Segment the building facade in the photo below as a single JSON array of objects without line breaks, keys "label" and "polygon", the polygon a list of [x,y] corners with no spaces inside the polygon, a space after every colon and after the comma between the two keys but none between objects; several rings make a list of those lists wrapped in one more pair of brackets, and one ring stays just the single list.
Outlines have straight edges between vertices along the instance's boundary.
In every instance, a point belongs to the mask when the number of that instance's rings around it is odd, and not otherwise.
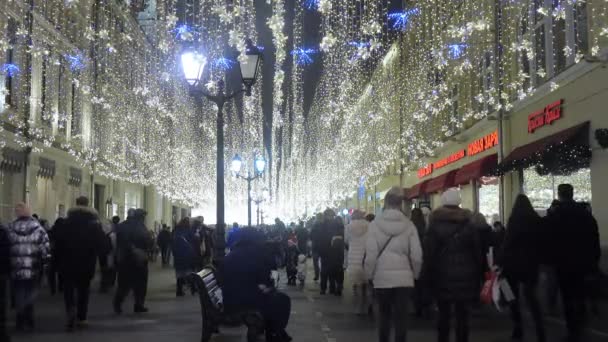
[{"label": "building facade", "polygon": [[[395,156],[396,165],[402,160],[403,172],[394,166],[343,203],[345,207],[379,211],[382,207],[381,196],[390,186],[401,185],[411,206],[438,208],[441,192],[450,187],[460,187],[463,198],[463,207],[483,213],[488,219],[506,221],[517,193],[526,193],[539,213],[544,214],[557,196],[557,187],[561,182],[574,184],[576,200],[589,203],[599,224],[602,244],[608,246],[608,214],[605,210],[608,156],[605,142],[608,123],[605,107],[608,54],[607,4],[596,1],[579,2],[534,0],[500,5],[488,0],[477,14],[488,26],[479,33],[491,42],[481,48],[470,39],[474,33],[469,33],[468,41],[446,49],[452,55],[435,78],[422,83],[438,84],[438,102],[445,103],[444,107],[426,108],[434,115],[424,124],[426,140],[440,142],[424,158],[407,159],[407,150],[419,150],[421,146],[407,146],[407,135],[401,156]],[[396,74],[426,66],[414,64],[397,67],[392,72],[378,71],[375,82],[392,88]],[[414,121],[417,113],[409,109],[413,105],[401,102],[394,104],[393,111],[403,111],[402,122]],[[468,17],[445,27],[467,28],[467,23],[480,23]],[[424,33],[409,31],[402,37],[403,41],[416,41]],[[401,58],[406,59],[412,52],[407,44],[400,46]],[[403,93],[409,92],[413,82],[401,88]],[[475,115],[482,108],[488,115]],[[463,72],[463,64],[473,72]]]},{"label": "building facade", "polygon": [[[170,224],[189,214],[189,206],[174,197],[170,198],[157,189],[153,182],[133,182],[133,177],[117,177],[109,171],[108,162],[99,151],[112,148],[116,161],[127,160],[132,152],[128,144],[109,146],[113,130],[120,130],[120,123],[112,120],[109,111],[117,112],[120,108],[112,107],[100,95],[110,83],[118,87],[135,87],[145,82],[145,78],[159,73],[162,54],[151,44],[151,40],[140,27],[136,17],[141,14],[147,21],[154,20],[153,10],[145,6],[143,1],[115,1],[93,0],[75,1],[53,0],[33,0],[29,1],[0,1],[0,111],[3,127],[0,138],[2,145],[2,161],[0,165],[0,221],[5,223],[13,218],[12,208],[16,202],[26,201],[40,217],[52,221],[64,215],[74,205],[77,197],[83,195],[90,198],[94,207],[106,218],[117,215],[124,219],[129,208],[145,208],[148,213],[147,224],[150,229],[156,228],[162,223]],[[145,141],[132,142],[138,148],[145,148]]]}]

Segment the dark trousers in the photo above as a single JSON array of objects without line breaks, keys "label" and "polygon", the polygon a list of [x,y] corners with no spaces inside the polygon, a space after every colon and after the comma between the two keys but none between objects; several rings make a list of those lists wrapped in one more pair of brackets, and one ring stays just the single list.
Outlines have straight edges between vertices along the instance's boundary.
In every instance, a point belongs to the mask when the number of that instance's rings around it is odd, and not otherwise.
[{"label": "dark trousers", "polygon": [[100,292],[104,293],[106,292],[115,285],[116,281],[116,269],[112,267],[105,267],[107,268],[101,270],[101,283]]},{"label": "dark trousers", "polygon": [[568,337],[569,341],[580,341],[585,321],[585,297],[584,274],[580,274],[573,272],[563,272],[557,271],[557,277],[563,302],[563,306],[568,333]]},{"label": "dark trousers", "polygon": [[7,310],[6,312],[7,304],[6,290],[7,288],[7,275],[0,275],[0,342],[10,341],[6,325],[7,317]]},{"label": "dark trousers", "polygon": [[329,285],[330,293],[341,294],[343,289],[344,277],[344,271],[342,267],[340,266],[336,266],[338,267],[332,267],[332,268],[329,273]]},{"label": "dark trousers", "polygon": [[168,265],[170,261],[169,247],[167,246],[161,246],[161,255],[162,265]]},{"label": "dark trousers", "polygon": [[47,270],[47,280],[51,294],[53,295],[56,294],[57,290],[62,290],[63,287],[61,275],[57,272],[57,268],[54,261],[52,262],[51,262]]},{"label": "dark trousers", "polygon": [[114,300],[114,304],[116,307],[120,307],[124,300],[131,290],[133,290],[134,296],[135,308],[143,308],[145,303],[145,299],[147,291],[148,273],[148,265],[141,267],[122,265],[118,268],[118,286]]},{"label": "dark trousers", "polygon": [[69,321],[71,322],[76,318],[80,321],[86,321],[87,319],[91,279],[65,279],[64,288],[64,301]]},{"label": "dark trousers", "polygon": [[37,288],[38,280],[29,279],[31,280],[17,280],[13,281],[12,288],[14,292],[16,315],[16,325],[18,330],[23,329],[27,326],[32,327],[34,326],[34,302],[38,290]]},{"label": "dark trousers", "polygon": [[407,309],[410,298],[410,289],[403,287],[398,288],[375,289],[379,308],[379,342],[388,342],[390,338],[391,326],[395,332],[394,342],[405,342],[407,339]]},{"label": "dark trousers", "polygon": [[456,342],[467,342],[469,333],[469,321],[470,303],[463,301],[439,301],[438,304],[439,313],[438,328],[438,342],[449,342],[450,330],[450,324],[453,310],[455,310],[456,322]]},{"label": "dark trousers", "polygon": [[275,291],[267,295],[264,301],[265,305],[260,310],[266,323],[266,328],[272,333],[279,333],[284,332],[289,322],[291,311],[291,301],[289,296],[279,291]]},{"label": "dark trousers", "polygon": [[522,281],[512,277],[508,277],[507,279],[512,289],[516,299],[510,304],[511,316],[514,326],[513,333],[514,337],[522,338],[523,334],[523,327],[520,304],[520,287],[523,288],[523,294],[533,318],[536,326],[536,334],[538,342],[546,342],[546,336],[543,317],[539,300],[536,294],[536,287],[537,283],[534,281]]},{"label": "dark trousers", "polygon": [[320,287],[322,292],[326,292],[329,279],[331,271],[329,257],[323,256],[320,257],[321,267],[320,271],[321,277]]},{"label": "dark trousers", "polygon": [[315,251],[313,251],[312,254],[313,264],[315,276],[315,279],[318,280],[320,275],[320,264],[319,266],[320,258],[319,253]]}]

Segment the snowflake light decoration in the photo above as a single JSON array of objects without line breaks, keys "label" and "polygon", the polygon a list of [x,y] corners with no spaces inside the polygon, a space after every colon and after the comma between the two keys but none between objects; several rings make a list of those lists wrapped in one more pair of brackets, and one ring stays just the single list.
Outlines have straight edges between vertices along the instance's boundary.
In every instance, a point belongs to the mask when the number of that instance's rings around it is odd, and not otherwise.
[{"label": "snowflake light decoration", "polygon": [[312,54],[316,54],[318,52],[316,49],[296,48],[291,53],[296,59],[296,63],[299,65],[309,65],[313,63],[314,61],[311,56]]},{"label": "snowflake light decoration", "polygon": [[219,69],[224,70],[229,70],[233,68],[236,63],[235,61],[224,57],[220,58],[219,58],[214,61],[213,62],[213,66]]},{"label": "snowflake light decoration", "polygon": [[17,76],[20,72],[20,68],[15,64],[9,63],[5,63],[7,64],[3,64],[0,70],[6,75],[9,77],[13,77]]},{"label": "snowflake light decoration", "polygon": [[309,10],[316,10],[319,6],[319,0],[304,0],[303,5],[303,6]]},{"label": "snowflake light decoration", "polygon": [[175,37],[176,39],[180,39],[183,41],[191,41],[197,33],[195,29],[186,24],[181,24],[183,25],[178,26],[174,29],[171,31],[175,33]]},{"label": "snowflake light decoration", "polygon": [[467,45],[463,43],[453,43],[455,44],[450,44],[448,45],[449,57],[452,59],[458,59],[463,56],[466,50]]},{"label": "snowflake light decoration", "polygon": [[406,31],[407,27],[410,17],[414,15],[418,15],[421,11],[417,8],[413,8],[400,12],[395,12],[388,14],[388,19],[392,22],[392,26],[394,30]]},{"label": "snowflake light decoration", "polygon": [[67,54],[65,54],[64,57],[68,62],[72,71],[79,71],[85,68],[85,61],[83,55],[79,53],[73,55]]}]

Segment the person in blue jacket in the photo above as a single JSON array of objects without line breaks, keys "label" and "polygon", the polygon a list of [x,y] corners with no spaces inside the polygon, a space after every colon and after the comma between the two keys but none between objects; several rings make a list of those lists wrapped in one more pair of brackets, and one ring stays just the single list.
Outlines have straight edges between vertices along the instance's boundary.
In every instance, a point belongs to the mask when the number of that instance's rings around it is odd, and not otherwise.
[{"label": "person in blue jacket", "polygon": [[274,342],[287,342],[292,340],[286,331],[291,311],[291,301],[289,296],[276,290],[271,279],[271,271],[276,267],[271,248],[265,247],[265,241],[262,234],[251,228],[245,228],[240,231],[231,251],[225,258],[222,270],[224,305],[226,312],[233,313],[249,310],[255,310],[261,313],[266,323],[267,341]]}]

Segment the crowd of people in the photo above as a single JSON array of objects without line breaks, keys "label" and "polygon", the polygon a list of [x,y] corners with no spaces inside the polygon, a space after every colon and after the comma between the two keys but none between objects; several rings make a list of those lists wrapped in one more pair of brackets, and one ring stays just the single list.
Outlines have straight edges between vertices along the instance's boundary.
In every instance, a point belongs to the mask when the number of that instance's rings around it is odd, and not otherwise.
[{"label": "crowd of people", "polygon": [[112,306],[116,314],[121,314],[126,296],[133,290],[135,313],[147,313],[146,298],[150,252],[158,248],[163,267],[169,267],[172,259],[175,272],[177,297],[184,296],[187,286],[193,295],[196,290],[188,280],[190,275],[206,267],[214,267],[222,285],[225,312],[255,310],[261,313],[266,323],[267,339],[273,342],[287,342],[292,340],[286,331],[291,311],[290,297],[277,289],[276,271],[285,268],[288,286],[305,285],[309,257],[314,269],[314,282],[318,284],[321,295],[342,296],[346,274],[354,292],[354,313],[361,315],[378,315],[379,342],[388,342],[393,332],[395,342],[406,342],[410,303],[416,316],[429,317],[437,310],[439,342],[449,342],[452,317],[455,318],[456,342],[468,342],[470,311],[479,305],[484,275],[489,271],[498,272],[510,284],[514,297],[505,304],[510,308],[513,325],[512,340],[522,340],[524,331],[520,302],[520,289],[534,320],[537,342],[547,342],[542,308],[537,296],[540,275],[554,279],[561,294],[569,342],[581,341],[586,315],[587,279],[598,274],[600,253],[598,226],[588,206],[574,201],[574,188],[564,183],[558,187],[559,197],[541,218],[525,195],[518,195],[505,228],[499,221],[489,225],[483,215],[462,208],[459,189],[448,189],[441,196],[441,206],[432,211],[427,208],[414,208],[409,215],[404,214],[401,188],[393,188],[386,194],[384,210],[376,216],[355,210],[345,219],[329,208],[305,223],[286,225],[277,218],[275,224],[241,228],[236,222],[224,237],[223,231],[206,226],[202,217],[184,218],[171,230],[166,225],[154,236],[144,224],[146,213],[143,209],[130,209],[124,222],[114,216],[110,229],[105,229],[102,221],[86,197],[80,197],[65,218],[57,219],[51,230],[35,217],[23,202],[15,206],[16,220],[0,230],[0,332],[3,341],[8,340],[4,294],[10,288],[10,298],[16,313],[16,328],[20,331],[32,330],[35,324],[34,311],[38,289],[45,274],[51,293],[63,292],[68,332],[86,326],[91,283],[96,274],[96,264],[100,265],[100,292],[106,293],[117,284]]},{"label": "crowd of people", "polygon": [[[317,216],[310,232],[315,279],[320,279],[320,294],[325,295],[329,284],[329,293],[340,296],[343,290],[344,268],[353,286],[357,314],[372,314],[375,302],[378,309],[379,342],[387,342],[393,329],[396,342],[406,341],[409,302],[413,303],[415,316],[426,317],[434,308],[438,313],[438,342],[450,341],[450,322],[455,318],[455,336],[457,342],[468,342],[470,312],[480,304],[480,290],[488,271],[498,272],[510,285],[514,298],[504,302],[510,309],[513,326],[511,339],[522,340],[524,332],[520,304],[520,289],[523,294],[534,321],[537,342],[547,342],[542,309],[537,295],[540,274],[554,278],[561,294],[567,329],[566,342],[581,342],[587,312],[585,305],[588,294],[593,292],[586,288],[587,280],[598,275],[600,254],[598,227],[588,205],[574,202],[574,189],[569,183],[558,186],[558,198],[543,218],[535,210],[527,196],[522,194],[517,197],[506,228],[498,221],[489,226],[484,215],[461,208],[461,197],[458,189],[449,189],[442,194],[440,207],[431,212],[428,208],[414,208],[408,218],[403,212],[401,189],[393,188],[386,194],[384,210],[375,218],[355,209],[347,226],[330,210]],[[348,255],[343,269],[344,250]]]}]

